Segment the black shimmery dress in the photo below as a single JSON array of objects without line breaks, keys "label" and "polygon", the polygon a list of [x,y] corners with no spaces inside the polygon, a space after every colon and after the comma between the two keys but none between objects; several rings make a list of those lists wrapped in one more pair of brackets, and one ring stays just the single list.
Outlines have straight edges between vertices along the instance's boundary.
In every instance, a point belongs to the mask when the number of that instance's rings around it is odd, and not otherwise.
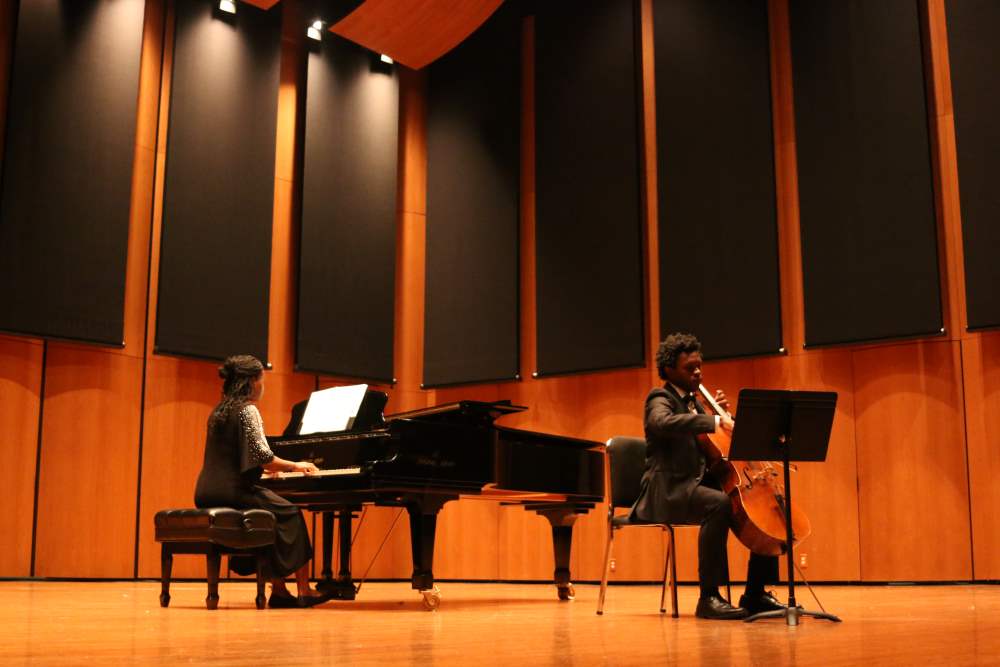
[{"label": "black shimmery dress", "polygon": [[[312,549],[305,522],[298,507],[269,490],[257,485],[263,471],[262,466],[272,461],[274,456],[265,438],[260,414],[255,405],[247,404],[241,407],[235,406],[225,418],[218,419],[215,412],[209,419],[203,467],[198,479],[195,494],[195,503],[198,508],[229,507],[240,509],[264,509],[272,512],[276,519],[276,538],[270,561],[269,577],[287,577],[311,559]],[[253,559],[235,557],[230,560],[230,567],[240,574],[252,574],[256,571]]]}]

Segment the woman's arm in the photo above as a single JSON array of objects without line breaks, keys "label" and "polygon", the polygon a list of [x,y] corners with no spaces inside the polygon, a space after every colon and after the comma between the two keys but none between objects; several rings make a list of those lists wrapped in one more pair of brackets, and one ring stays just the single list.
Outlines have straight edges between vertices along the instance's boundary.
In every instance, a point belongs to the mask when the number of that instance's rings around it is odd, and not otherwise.
[{"label": "woman's arm", "polygon": [[318,468],[311,462],[305,461],[294,462],[274,456],[270,462],[263,465],[262,467],[267,473],[286,472],[300,472],[308,475],[318,472]]},{"label": "woman's arm", "polygon": [[312,474],[318,472],[318,468],[311,462],[306,461],[294,462],[277,457],[270,448],[265,437],[261,418],[257,407],[249,403],[241,412],[240,416],[242,427],[241,435],[243,439],[240,450],[246,453],[246,459],[241,467],[245,471],[258,464],[267,473],[288,472],[300,472],[306,474]]}]

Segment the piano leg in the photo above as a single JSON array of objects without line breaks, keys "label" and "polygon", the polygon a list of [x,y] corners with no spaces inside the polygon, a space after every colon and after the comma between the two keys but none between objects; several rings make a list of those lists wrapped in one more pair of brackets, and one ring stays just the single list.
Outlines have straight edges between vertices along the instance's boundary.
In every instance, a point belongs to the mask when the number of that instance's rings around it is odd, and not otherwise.
[{"label": "piano leg", "polygon": [[432,611],[440,605],[440,590],[434,585],[433,566],[433,557],[437,514],[445,502],[450,499],[425,498],[414,502],[407,503],[406,508],[409,516],[413,567],[411,582],[413,588],[421,592],[425,609]]},{"label": "piano leg", "polygon": [[323,578],[317,585],[317,589],[330,595],[332,599],[349,600],[355,599],[357,590],[352,579],[351,568],[351,533],[353,509],[349,507],[337,510],[339,546],[339,568],[337,578],[332,578],[332,541],[334,512],[327,511],[322,513],[323,531]]},{"label": "piano leg", "polygon": [[437,512],[425,513],[419,505],[408,505],[407,509],[409,517],[413,568],[412,579],[412,588],[419,590],[424,590],[432,588],[434,584],[433,573],[433,557]]},{"label": "piano leg", "polygon": [[323,546],[322,553],[322,580],[320,583],[320,587],[327,583],[332,581],[332,545],[333,535],[332,531],[333,517],[333,512],[327,511],[321,512]]},{"label": "piano leg", "polygon": [[339,545],[339,569],[335,587],[333,591],[335,599],[351,600],[355,599],[356,589],[352,578],[351,565],[352,518],[353,512],[351,507],[338,511]]},{"label": "piano leg", "polygon": [[555,565],[554,580],[560,600],[573,600],[575,596],[575,588],[571,582],[570,561],[573,529],[578,513],[575,508],[567,507],[564,508],[540,509],[535,511],[548,519],[552,527],[553,549]]}]

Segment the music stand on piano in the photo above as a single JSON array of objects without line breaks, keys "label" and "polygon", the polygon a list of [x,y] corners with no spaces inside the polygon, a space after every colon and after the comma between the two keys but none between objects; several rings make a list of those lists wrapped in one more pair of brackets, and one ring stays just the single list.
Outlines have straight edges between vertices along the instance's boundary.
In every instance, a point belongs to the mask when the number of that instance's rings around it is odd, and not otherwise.
[{"label": "music stand on piano", "polygon": [[796,627],[800,616],[810,616],[840,622],[840,618],[832,614],[806,610],[797,605],[795,598],[795,568],[793,554],[794,539],[791,516],[792,499],[790,473],[790,461],[803,461],[821,462],[825,460],[838,395],[834,392],[794,391],[743,389],[739,394],[737,418],[728,459],[735,461],[781,461],[784,469],[784,490],[783,503],[786,527],[786,550],[788,577],[788,605],[786,609],[759,613],[744,619],[749,622],[764,618],[784,617],[788,625]]},{"label": "music stand on piano", "polygon": [[[360,430],[373,428],[384,424],[383,410],[388,400],[388,393],[368,387],[354,417],[349,423],[348,430]],[[282,435],[286,437],[299,435],[303,419],[309,400],[308,398],[293,405],[290,419],[284,430]]]}]

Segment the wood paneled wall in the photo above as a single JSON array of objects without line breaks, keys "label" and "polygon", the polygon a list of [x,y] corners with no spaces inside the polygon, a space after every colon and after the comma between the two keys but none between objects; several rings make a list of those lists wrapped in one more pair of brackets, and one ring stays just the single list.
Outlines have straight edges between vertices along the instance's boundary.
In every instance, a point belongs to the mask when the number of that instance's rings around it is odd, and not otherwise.
[{"label": "wood paneled wall", "polygon": [[4,549],[0,549],[0,576],[27,576],[31,570],[33,547],[33,531],[35,508],[39,418],[44,350],[44,344],[40,341],[0,336],[0,423],[6,424],[4,438],[5,466],[10,472],[8,491],[11,504],[6,515],[11,523],[2,540]]},{"label": "wood paneled wall", "polygon": [[[1000,465],[1000,332],[968,332],[966,315],[964,266],[956,141],[944,0],[927,0],[924,29],[925,67],[928,73],[929,111],[934,167],[945,324],[958,366],[958,382],[948,390],[959,397],[966,445],[964,449],[944,443],[937,451],[954,450],[952,456],[965,459],[970,511],[971,559],[974,578],[982,580],[1000,580],[1000,530],[993,516],[1000,500],[1000,490],[994,481]],[[944,491],[950,495],[953,480],[934,475],[929,481],[948,484]],[[941,518],[951,522],[960,521],[963,517],[947,514]]]},{"label": "wood paneled wall", "polygon": [[[772,85],[785,355],[710,363],[705,380],[735,397],[743,387],[834,390],[840,395],[827,463],[802,465],[795,477],[796,498],[812,520],[813,532],[797,551],[811,580],[952,580],[1000,578],[1000,528],[993,519],[1000,493],[993,481],[1000,469],[1000,333],[965,332],[960,212],[943,0],[926,2],[927,70],[947,335],[939,339],[805,350],[796,172],[796,154],[787,0],[770,0]],[[0,336],[0,423],[4,424],[12,512],[0,554],[0,576],[153,577],[160,571],[151,517],[159,508],[190,505],[203,450],[205,420],[219,393],[215,364],[152,354],[170,79],[173,23],[170,0],[147,0],[133,175],[124,349],[119,350]],[[523,25],[521,324],[521,381],[434,390],[421,390],[426,207],[425,80],[421,73],[400,69],[400,139],[395,346],[397,384],[389,388],[391,412],[462,398],[510,399],[531,409],[504,421],[512,426],[601,440],[616,434],[640,434],[643,396],[657,381],[650,349],[645,368],[532,380],[535,363],[533,21]],[[280,431],[292,404],[314,388],[343,382],[293,372],[296,230],[304,70],[301,66],[304,18],[297,2],[286,0],[280,8],[284,15],[275,176],[269,343],[273,362],[261,408],[269,431]],[[440,519],[435,568],[440,578],[539,580],[551,578],[552,562],[548,523],[518,508],[471,500],[447,505]],[[644,216],[647,336],[659,341],[657,247],[675,240],[657,238],[655,110],[651,0],[642,0]],[[369,509],[355,547],[354,572],[362,575],[390,527],[392,532],[369,577],[408,578],[410,565],[407,520],[392,509]],[[624,531],[617,547],[614,580],[656,580],[662,573],[663,541],[656,531]],[[599,579],[606,509],[602,506],[577,522],[572,565],[576,580]],[[695,579],[696,529],[678,530],[680,577]],[[731,539],[730,558],[734,580],[744,576],[747,551]],[[177,576],[203,576],[203,563],[193,558],[176,561]],[[0,0],[0,36],[11,31],[14,3]],[[0,80],[9,68],[9,54],[0,52]]]},{"label": "wood paneled wall", "polygon": [[34,575],[66,577],[126,577],[134,575],[136,533],[135,502],[139,488],[139,465],[142,393],[144,384],[149,252],[156,114],[163,17],[156,3],[147,3],[143,26],[129,228],[124,321],[125,343],[121,350],[55,342],[48,343],[44,371],[35,534]]}]

